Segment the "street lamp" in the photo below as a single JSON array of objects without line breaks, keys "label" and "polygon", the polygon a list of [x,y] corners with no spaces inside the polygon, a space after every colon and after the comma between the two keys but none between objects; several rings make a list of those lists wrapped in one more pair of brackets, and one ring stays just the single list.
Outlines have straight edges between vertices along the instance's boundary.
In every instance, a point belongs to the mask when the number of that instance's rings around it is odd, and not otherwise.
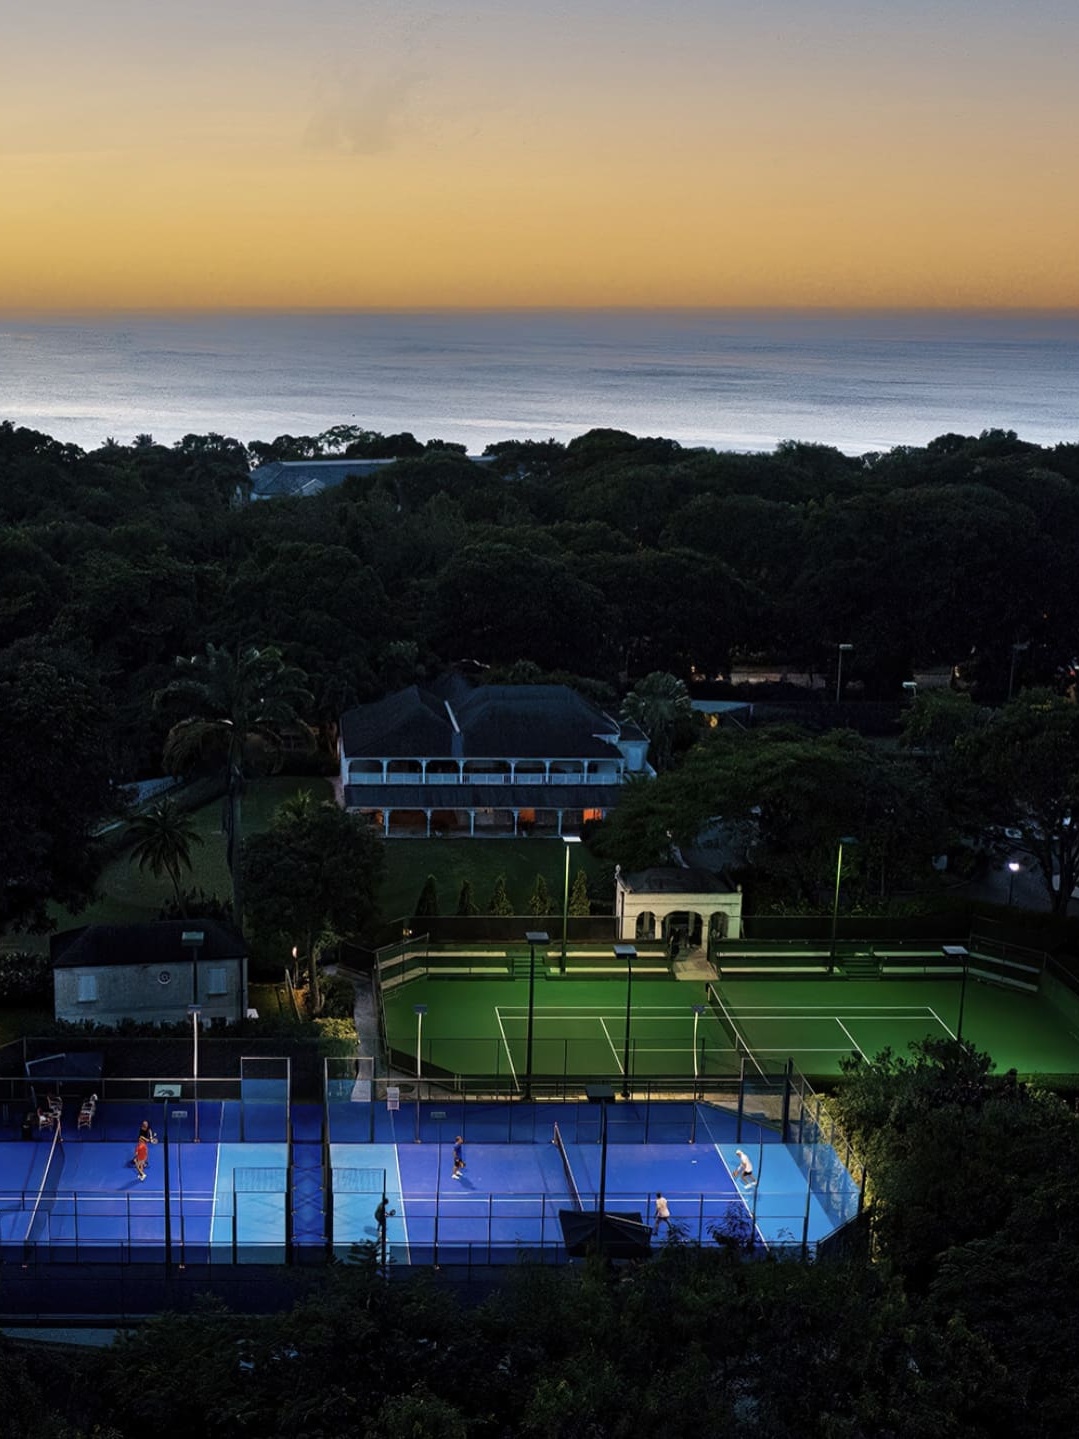
[{"label": "street lamp", "polygon": [[188,1013],[192,1016],[193,1030],[193,1079],[194,1101],[194,1143],[200,1142],[199,1129],[198,1074],[198,1048],[201,1006],[194,1004],[188,1006]]},{"label": "street lamp", "polygon": [[637,954],[635,945],[619,944],[613,947],[614,957],[627,963],[626,1010],[623,1067],[623,1078],[622,1097],[628,1099],[630,1095],[630,1057],[632,1002],[632,966]]},{"label": "street lamp", "polygon": [[1007,904],[1009,908],[1012,906],[1013,898],[1013,892],[1015,877],[1022,867],[1020,862],[1016,860],[1010,860],[1007,865],[1009,872],[1009,880]]},{"label": "street lamp", "polygon": [[530,931],[524,936],[530,947],[530,957],[526,1049],[526,1066],[524,1096],[526,1100],[531,1100],[533,1050],[535,959],[535,948],[537,944],[545,946],[549,944],[549,934],[543,931]]},{"label": "street lamp", "polygon": [[970,956],[967,947],[959,945],[942,946],[942,953],[946,959],[952,963],[961,963],[962,968],[961,989],[957,1023],[956,1038],[957,1042],[962,1042],[962,1032],[965,1003],[965,997],[967,982]]},{"label": "street lamp", "polygon": [[844,659],[844,655],[852,651],[854,647],[851,643],[841,643],[837,645],[838,651],[837,679],[836,684],[836,703],[840,703],[842,687],[842,676]]},{"label": "street lamp", "polygon": [[416,1089],[414,1142],[421,1143],[420,1124],[420,1096],[422,1072],[422,1032],[423,1018],[427,1011],[427,1005],[417,1004],[413,1006],[417,1019],[416,1066]]},{"label": "street lamp", "polygon": [[857,846],[858,840],[850,835],[839,838],[834,894],[830,951],[829,974],[834,972],[836,960],[838,916],[844,847]]},{"label": "street lamp", "polygon": [[581,842],[579,835],[568,835],[562,834],[565,849],[563,915],[560,972],[564,974],[566,970],[568,923],[570,863],[570,846]]},{"label": "street lamp", "polygon": [[918,686],[916,681],[906,681],[902,683],[902,687],[907,693],[912,703],[916,698]]}]

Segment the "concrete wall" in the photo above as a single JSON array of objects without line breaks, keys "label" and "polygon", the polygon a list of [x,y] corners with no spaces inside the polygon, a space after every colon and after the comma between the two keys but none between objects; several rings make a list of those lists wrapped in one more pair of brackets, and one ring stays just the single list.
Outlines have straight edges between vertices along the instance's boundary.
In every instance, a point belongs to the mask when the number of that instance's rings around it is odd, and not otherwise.
[{"label": "concrete wall", "polygon": [[[199,962],[196,988],[195,964],[190,960],[169,961],[133,965],[81,966],[54,970],[55,1018],[73,1022],[89,1021],[112,1026],[126,1018],[145,1023],[173,1023],[188,1020],[188,1005],[199,1003],[204,1025],[218,1017],[233,1022],[245,1014],[245,982],[243,958]],[[96,986],[96,999],[79,999],[81,977],[93,978]],[[210,993],[211,983],[218,978],[217,971],[223,971],[224,993]]]}]

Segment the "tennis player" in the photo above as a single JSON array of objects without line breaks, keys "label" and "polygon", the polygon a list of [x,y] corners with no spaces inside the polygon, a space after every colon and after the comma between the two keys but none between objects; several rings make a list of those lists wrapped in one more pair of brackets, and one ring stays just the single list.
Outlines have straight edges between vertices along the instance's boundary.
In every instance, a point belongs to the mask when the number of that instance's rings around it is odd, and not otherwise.
[{"label": "tennis player", "polygon": [[458,1135],[455,1139],[453,1149],[453,1166],[452,1179],[461,1179],[464,1170],[466,1166],[463,1156],[463,1136]]},{"label": "tennis player", "polygon": [[669,1234],[671,1230],[671,1220],[668,1202],[663,1193],[657,1192],[655,1200],[654,1223],[654,1234],[658,1236],[661,1224],[665,1224]]},{"label": "tennis player", "polygon": [[148,1120],[144,1119],[140,1124],[137,1138],[144,1141],[148,1144],[157,1144],[157,1139]]},{"label": "tennis player", "polygon": [[737,1148],[735,1152],[740,1162],[733,1175],[734,1180],[743,1180],[746,1188],[753,1187],[755,1181],[752,1161],[744,1151]]},{"label": "tennis player", "polygon": [[148,1147],[146,1141],[140,1136],[137,1141],[134,1156],[134,1165],[140,1181],[145,1181],[146,1175],[146,1166],[148,1158]]}]

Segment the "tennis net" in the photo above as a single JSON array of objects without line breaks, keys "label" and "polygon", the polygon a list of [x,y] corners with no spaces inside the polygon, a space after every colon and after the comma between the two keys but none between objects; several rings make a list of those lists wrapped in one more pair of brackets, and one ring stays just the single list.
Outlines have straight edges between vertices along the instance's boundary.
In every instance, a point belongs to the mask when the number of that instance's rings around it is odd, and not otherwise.
[{"label": "tennis net", "polygon": [[747,1057],[763,1078],[764,1072],[734,1020],[716,986],[710,983],[707,987],[711,1012],[731,1042],[736,1052]]},{"label": "tennis net", "polygon": [[583,1211],[583,1206],[578,1188],[569,1161],[567,1151],[556,1121],[553,1130],[553,1143],[557,1146],[563,1165],[567,1187],[576,1210]]},{"label": "tennis net", "polygon": [[[51,1186],[53,1193],[57,1187],[59,1171],[63,1163],[61,1124],[57,1117],[53,1137],[41,1184],[30,1215],[25,1237],[25,1243],[35,1242],[48,1237],[47,1209],[44,1214],[39,1214],[44,1196]],[[55,1164],[56,1174],[53,1173]]]}]

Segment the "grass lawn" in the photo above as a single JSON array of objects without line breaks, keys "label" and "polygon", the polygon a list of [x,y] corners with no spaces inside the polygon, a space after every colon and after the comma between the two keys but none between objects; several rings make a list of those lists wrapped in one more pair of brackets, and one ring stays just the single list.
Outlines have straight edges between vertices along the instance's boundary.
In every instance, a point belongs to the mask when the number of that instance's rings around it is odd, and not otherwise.
[{"label": "grass lawn", "polygon": [[[422,840],[390,840],[386,845],[387,871],[380,898],[381,916],[387,920],[411,916],[428,874],[435,876],[441,913],[454,914],[462,882],[470,879],[474,900],[481,912],[485,911],[498,875],[505,875],[507,891],[517,914],[526,914],[537,874],[542,873],[547,882],[554,910],[562,910],[566,847],[561,840],[531,839]],[[607,876],[610,866],[593,856],[583,844],[570,846],[570,886],[580,868],[592,879]]]},{"label": "grass lawn", "polygon": [[[93,923],[138,923],[155,919],[161,907],[172,898],[172,887],[166,876],[156,880],[148,870],[141,871],[126,852],[107,864],[98,884],[103,897],[77,916],[56,907],[51,910],[60,930]],[[184,888],[196,888],[225,899],[230,892],[222,824],[222,800],[217,800],[193,813],[194,825],[204,843],[192,850],[193,867],[184,880]],[[241,813],[242,831],[246,836],[267,829],[274,811],[286,798],[303,789],[310,790],[316,800],[331,798],[333,789],[324,778],[274,776],[250,781],[243,797]]]},{"label": "grass lawn", "polygon": [[[411,916],[428,873],[435,875],[441,912],[454,914],[462,881],[471,880],[475,904],[484,912],[499,874],[505,875],[507,891],[517,913],[525,915],[538,872],[545,876],[555,911],[561,911],[566,847],[560,839],[530,839],[424,840],[393,840],[386,843],[386,875],[380,896],[380,912],[385,921]],[[139,870],[126,852],[107,864],[100,881],[101,898],[77,916],[56,907],[51,911],[60,930],[95,923],[134,923],[152,921],[173,895],[169,881]],[[221,823],[223,802],[217,799],[192,815],[203,844],[192,851],[193,867],[184,885],[224,898],[230,893]],[[278,804],[291,795],[307,788],[317,800],[331,798],[331,784],[322,778],[274,776],[250,781],[243,798],[241,818],[244,835],[265,831]],[[570,847],[570,885],[581,868],[593,879],[610,879],[610,866],[593,856],[582,843]]]}]

